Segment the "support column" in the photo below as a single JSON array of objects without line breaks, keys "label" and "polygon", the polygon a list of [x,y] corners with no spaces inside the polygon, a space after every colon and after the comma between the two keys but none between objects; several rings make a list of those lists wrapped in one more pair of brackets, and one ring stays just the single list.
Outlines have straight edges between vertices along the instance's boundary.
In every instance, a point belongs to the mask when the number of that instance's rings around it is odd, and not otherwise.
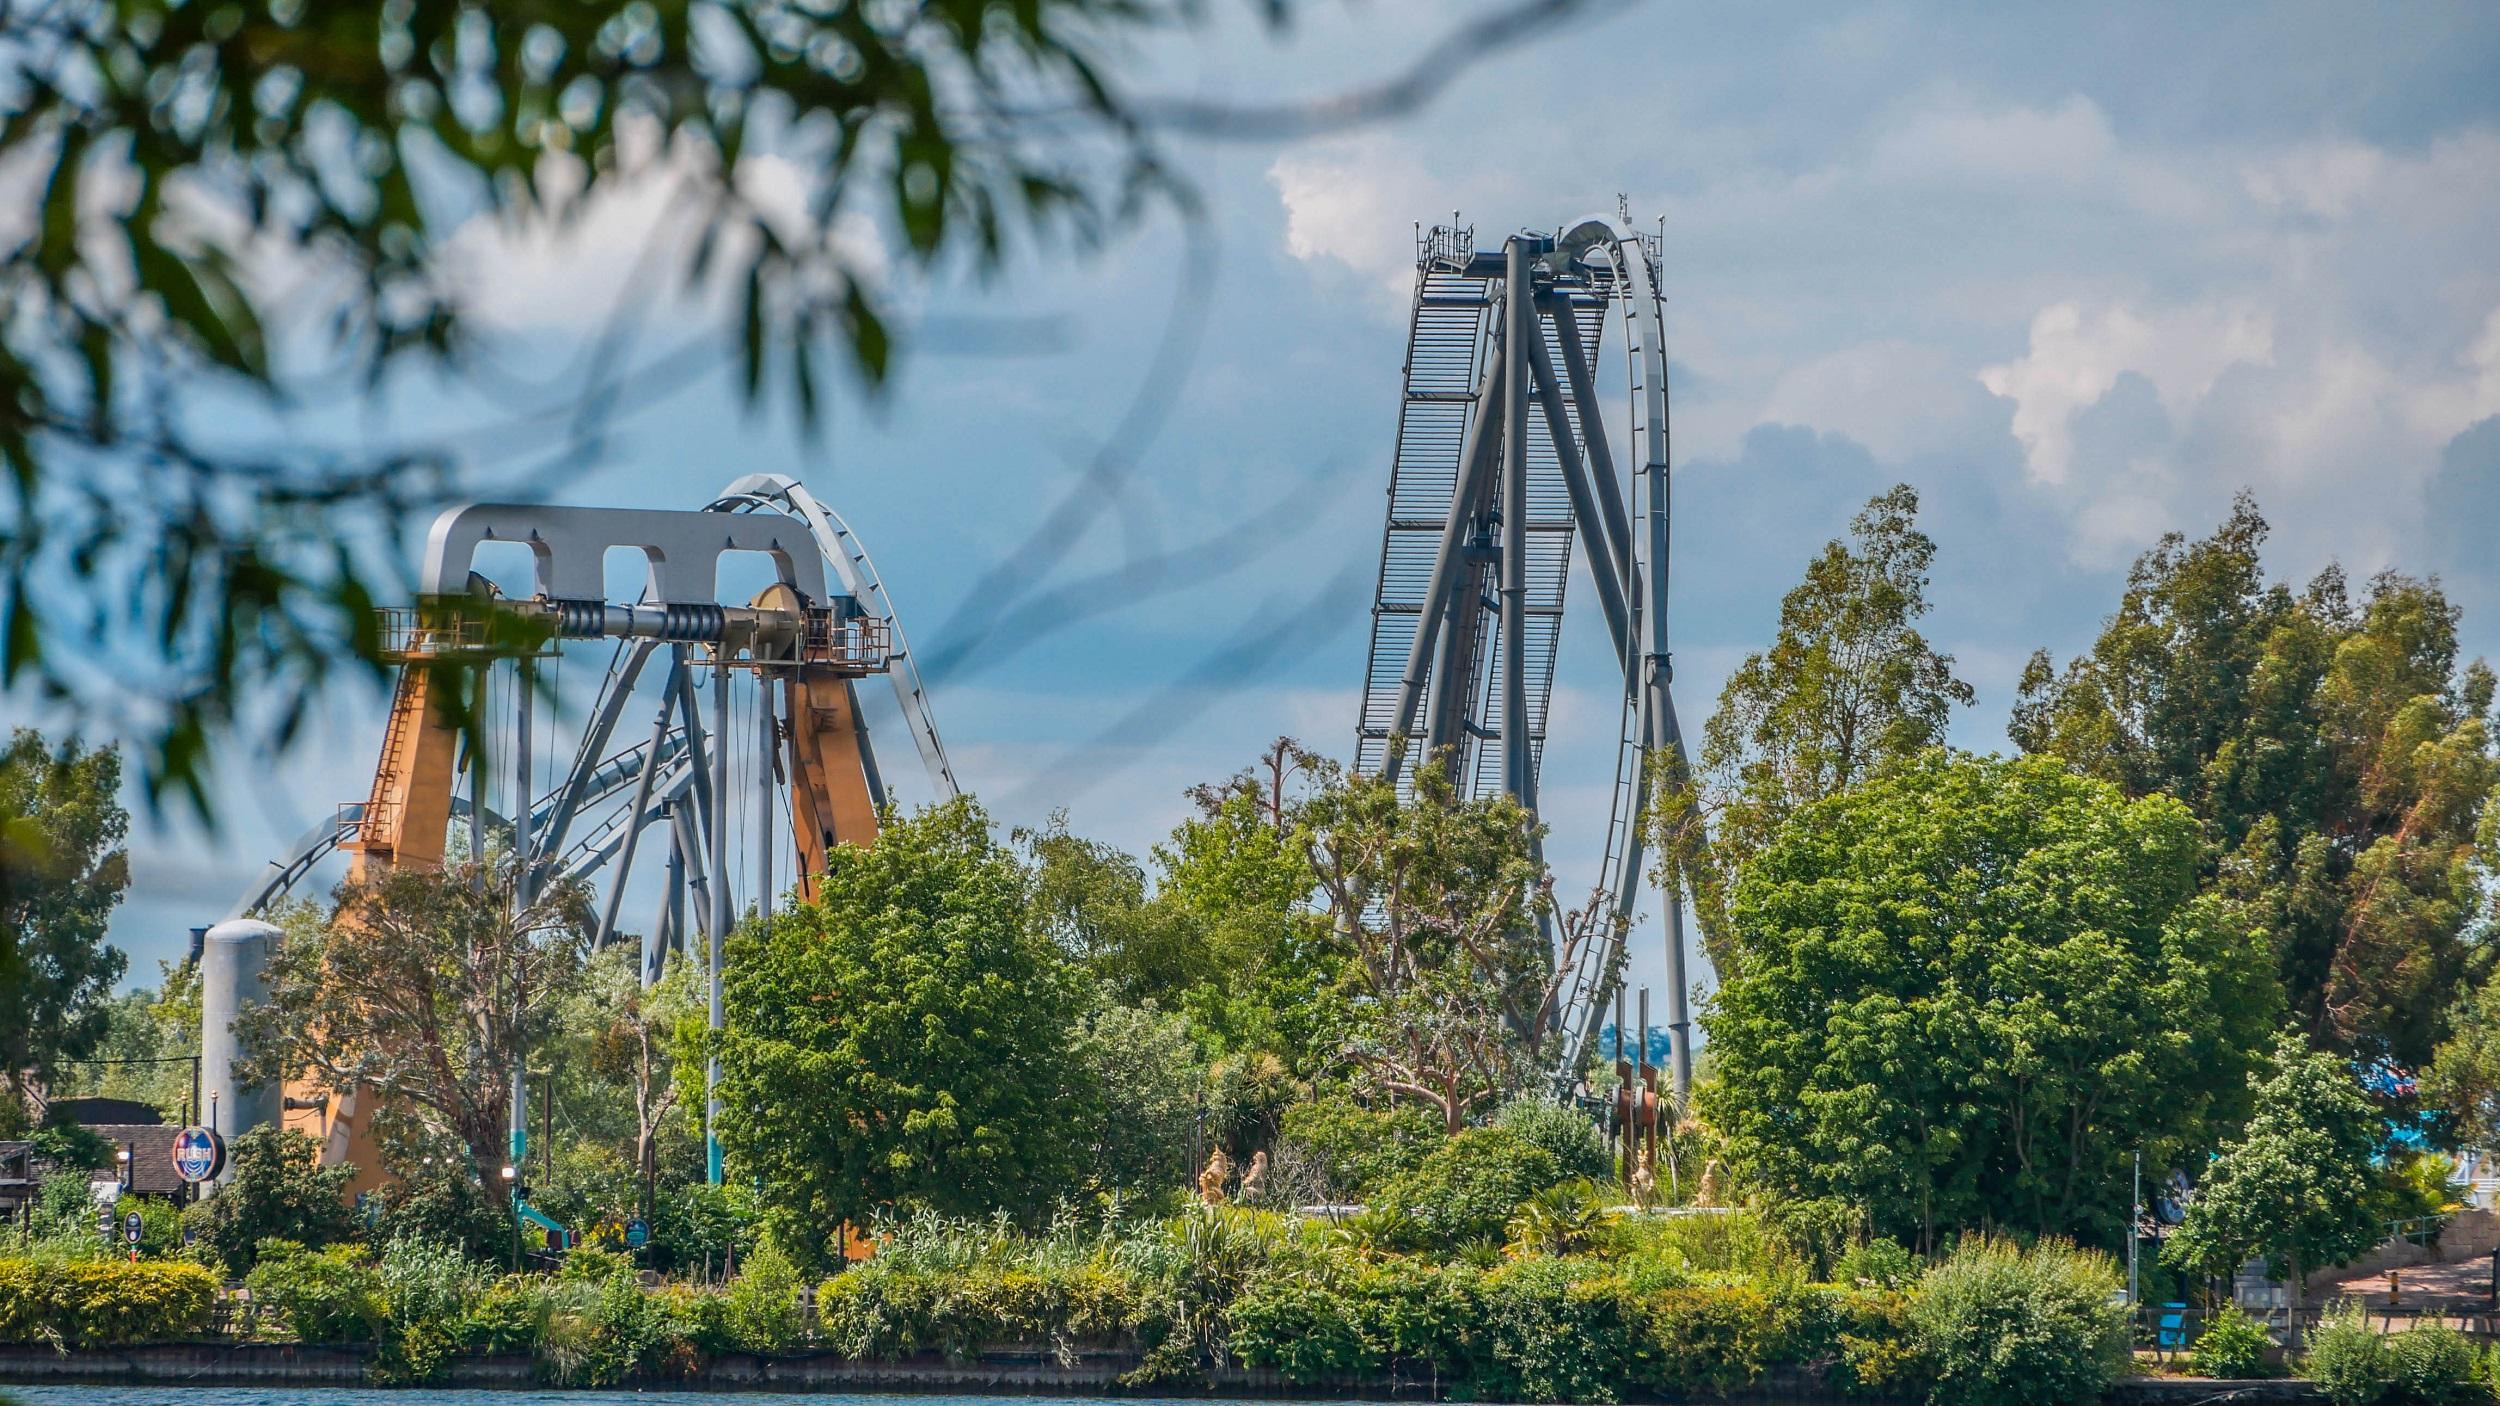
[{"label": "support column", "polygon": [[[678,675],[684,671],[684,645],[673,645],[670,676],[647,745],[628,814],[628,828],[610,883],[610,893],[594,938],[593,951],[602,950],[611,941],[627,878],[631,872],[655,779],[672,709],[671,695]],[[651,981],[647,949],[645,985]]]},{"label": "support column", "polygon": [[1506,245],[1505,375],[1501,386],[1504,427],[1501,506],[1500,615],[1503,718],[1503,785],[1506,792],[1532,811],[1535,806],[1535,784],[1527,712],[1525,631],[1527,583],[1526,537],[1527,495],[1527,394],[1528,338],[1541,335],[1531,291],[1531,252],[1527,241],[1514,237]]},{"label": "support column", "polygon": [[535,669],[533,660],[523,657],[515,661],[516,675],[515,698],[516,710],[515,749],[511,817],[516,906],[526,908],[532,900],[530,811],[531,805],[532,731]]},{"label": "support column", "polygon": [[[708,1030],[716,1037],[724,1024],[721,961],[724,934],[732,918],[728,872],[728,731],[730,670],[724,653],[715,653],[715,743],[712,756],[711,879],[710,901],[712,918],[708,935]],[[718,1186],[723,1180],[722,1154],[718,1131],[720,1103],[717,1093],[719,1062],[716,1052],[706,1059],[704,1114],[707,1183]]]},{"label": "support column", "polygon": [[768,675],[759,668],[757,674],[758,745],[756,754],[755,829],[757,901],[759,920],[769,932],[773,908],[773,811],[775,803],[775,775],[778,742],[772,684]]}]

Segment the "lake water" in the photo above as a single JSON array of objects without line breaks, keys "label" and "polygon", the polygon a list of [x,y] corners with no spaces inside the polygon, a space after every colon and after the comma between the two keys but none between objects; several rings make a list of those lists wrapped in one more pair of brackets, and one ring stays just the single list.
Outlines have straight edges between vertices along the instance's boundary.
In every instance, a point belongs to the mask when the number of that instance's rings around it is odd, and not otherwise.
[{"label": "lake water", "polygon": [[[773,1393],[636,1393],[629,1391],[550,1390],[517,1391],[308,1388],[227,1388],[159,1385],[140,1387],[57,1386],[43,1387],[0,1386],[0,1394],[31,1406],[521,1406],[612,1406],[629,1396],[641,1395],[658,1406],[850,1406],[1067,1406],[1101,1406],[1100,1398],[942,1396],[800,1395]],[[1198,1398],[1163,1403],[1151,1398],[1121,1398],[1123,1406],[1255,1406]]]},{"label": "lake water", "polygon": [[[0,1396],[11,1396],[27,1406],[241,1406],[515,1406],[518,1400],[554,1406],[613,1406],[627,1396],[641,1396],[666,1406],[915,1406],[1104,1406],[1099,1396],[829,1396],[793,1396],[777,1391],[371,1391],[364,1388],[321,1386],[0,1386]],[[1212,1401],[1204,1396],[1160,1403],[1149,1396],[1122,1396],[1123,1406],[1276,1406],[1271,1402]]]}]

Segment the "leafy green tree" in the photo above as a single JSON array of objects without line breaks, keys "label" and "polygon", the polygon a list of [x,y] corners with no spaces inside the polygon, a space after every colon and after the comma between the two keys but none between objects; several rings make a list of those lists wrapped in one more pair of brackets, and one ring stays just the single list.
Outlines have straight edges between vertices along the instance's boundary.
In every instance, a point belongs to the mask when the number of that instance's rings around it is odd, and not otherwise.
[{"label": "leafy green tree", "polygon": [[386,1149],[459,1151],[499,1203],[512,1188],[499,1174],[508,1150],[512,1079],[532,1050],[553,1034],[566,995],[579,980],[590,915],[583,891],[558,883],[520,902],[516,867],[506,859],[429,871],[399,868],[339,889],[336,909],[324,923],[294,922],[270,958],[267,1000],[248,1007],[236,1022],[257,1082],[303,1077],[337,1097],[357,1091],[379,1099],[375,1125]]},{"label": "leafy green tree", "polygon": [[2277,963],[2292,1012],[2318,1045],[2416,1068],[2429,1060],[2470,957],[2470,933],[2484,910],[2481,879],[2492,867],[2481,827],[2500,773],[2487,722],[2495,681],[2481,663],[2459,667],[2457,611],[2434,583],[2383,573],[2355,605],[2340,572],[2329,568],[2301,592],[2265,582],[2259,556],[2268,525],[2245,495],[2213,536],[2192,543],[2173,533],[2136,562],[2122,601],[2089,652],[2056,671],[2044,651],[2027,668],[2010,733],[2023,750],[2054,755],[2139,797],[2163,791],[2183,799],[2208,826],[2218,848],[2217,883],[2253,924],[2274,934]]},{"label": "leafy green tree", "polygon": [[842,1221],[864,1224],[876,1211],[920,1207],[960,1214],[1034,1210],[1073,1185],[1086,1149],[1067,1130],[1083,1124],[1094,1098],[1070,1044],[1082,1003],[1080,977],[1033,919],[1024,871],[991,834],[989,818],[967,798],[890,822],[872,845],[831,850],[816,898],[776,915],[769,936],[749,927],[732,935],[726,962],[727,1031],[719,1043],[722,1138],[739,1176],[759,1177],[776,1238],[793,1252],[820,1251]]},{"label": "leafy green tree", "polygon": [[1705,859],[1687,845],[1681,806],[1659,808],[1666,830],[1660,848],[1671,864],[1682,857],[1705,909],[1703,928],[1722,971],[1741,958],[1742,932],[1731,932],[1720,910],[1738,874],[1772,839],[1788,815],[1943,741],[1953,707],[1973,702],[1973,689],[1953,674],[1953,657],[1935,650],[1916,626],[1929,608],[1926,593],[1935,545],[1916,526],[1918,495],[1905,484],[1872,498],[1852,521],[1850,540],[1833,540],[1808,564],[1804,580],[1783,598],[1776,636],[1769,650],[1747,656],[1730,675],[1703,734],[1699,807],[1711,816],[1710,846]]},{"label": "leafy green tree", "polygon": [[1121,1002],[1132,1005],[1151,1001],[1168,1006],[1219,977],[1214,953],[1184,910],[1149,898],[1144,867],[1116,847],[1070,834],[1060,813],[1041,829],[1016,835],[1032,860],[1034,914],[1052,938]]},{"label": "leafy green tree", "polygon": [[2280,1010],[2260,936],[2228,922],[2222,905],[2197,894],[2201,832],[2184,807],[2164,796],[2134,801],[2049,759],[2002,760],[1933,751],[1796,813],[1747,869],[1734,901],[1749,957],[1719,990],[1704,1019],[1719,1072],[1700,1100],[1733,1168],[1781,1197],[1862,1209],[1876,1230],[1927,1250],[1953,1229],[1984,1226],[2112,1241],[2126,1222],[2127,1158],[2140,1149],[2154,1166],[2209,1144],[2237,1110],[2238,1076]]},{"label": "leafy green tree", "polygon": [[2421,1090],[2426,1100],[2453,1118],[2453,1131],[2462,1146],[2500,1146],[2500,977],[2488,976],[2468,988],[2448,1014],[2448,1032],[2422,1076]]},{"label": "leafy green tree", "polygon": [[2215,1278],[2232,1274],[2250,1258],[2264,1255],[2300,1301],[2306,1272],[2348,1261],[2379,1241],[2383,1228],[2373,1212],[2374,1160],[2381,1139],[2382,1119],[2343,1058],[2309,1050],[2296,1032],[2279,1036],[2265,1069],[2251,1077],[2255,1104],[2243,1132],[2223,1146],[2194,1191],[2184,1223],[2163,1247],[2166,1261]]},{"label": "leafy green tree", "polygon": [[1540,832],[1533,816],[1508,795],[1464,799],[1438,757],[1413,769],[1410,795],[1377,774],[1336,777],[1305,804],[1302,837],[1332,928],[1350,959],[1350,1036],[1343,1051],[1365,1082],[1382,1094],[1421,1100],[1441,1112],[1449,1132],[1517,1088],[1534,1059],[1555,995],[1556,972],[1569,969],[1569,952],[1558,963],[1539,935],[1536,919],[1554,908],[1536,848]]},{"label": "leafy green tree", "polygon": [[347,1165],[320,1167],[318,1146],[306,1135],[266,1125],[234,1138],[229,1147],[230,1173],[214,1195],[190,1207],[185,1218],[201,1248],[235,1274],[253,1266],[265,1239],[318,1247],[352,1238],[359,1227],[345,1187],[355,1171]]},{"label": "leafy green tree", "polygon": [[1089,1178],[1098,1188],[1151,1195],[1187,1187],[1196,1169],[1191,1164],[1193,1146],[1209,1119],[1210,1071],[1182,1016],[1147,1006],[1130,1006],[1098,1001],[1080,1025],[1073,1040],[1076,1055],[1087,1067],[1086,1082],[1099,1092],[1090,1129],[1070,1129],[1061,1135],[1082,1139],[1090,1154]]},{"label": "leafy green tree", "polygon": [[104,941],[109,919],[128,883],[127,816],[118,802],[120,758],[114,749],[85,749],[74,743],[55,749],[33,730],[18,729],[0,751],[0,1064],[10,1101],[24,1108],[31,1079],[49,1086],[63,1061],[90,1053],[108,1029],[110,1018],[104,999],[125,968],[125,957]]},{"label": "leafy green tree", "polygon": [[1365,1107],[1346,1093],[1332,1090],[1286,1108],[1281,1117],[1281,1134],[1310,1162],[1322,1199],[1343,1202],[1364,1200],[1389,1180],[1413,1169],[1448,1136],[1443,1118],[1412,1100],[1384,1107]]},{"label": "leafy green tree", "polygon": [[1335,767],[1286,738],[1276,740],[1257,767],[1191,792],[1197,811],[1152,852],[1157,871],[1156,901],[1179,915],[1201,947],[1210,977],[1179,1000],[1203,1038],[1225,1052],[1271,1051],[1304,1078],[1316,1076],[1336,1062],[1342,1042],[1342,1006],[1329,995],[1341,982],[1347,957],[1311,903],[1315,885],[1301,832],[1303,808],[1311,793],[1334,779]]}]

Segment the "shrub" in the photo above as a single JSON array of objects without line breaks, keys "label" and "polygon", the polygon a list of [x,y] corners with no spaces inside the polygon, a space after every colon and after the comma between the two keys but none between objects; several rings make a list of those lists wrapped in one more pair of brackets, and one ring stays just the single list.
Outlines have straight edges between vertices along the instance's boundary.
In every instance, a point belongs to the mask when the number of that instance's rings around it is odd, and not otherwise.
[{"label": "shrub", "polygon": [[2392,1383],[2394,1366],[2386,1339],[2368,1325],[2359,1306],[2348,1302],[2329,1311],[2309,1337],[2301,1370],[2335,1406],[2372,1406],[2386,1396]]},{"label": "shrub", "polygon": [[1779,1315],[1770,1295],[1755,1284],[1673,1288],[1647,1296],[1642,1304],[1644,1325],[1641,1373],[1645,1381],[1671,1395],[1724,1394],[1756,1383],[1783,1356]]},{"label": "shrub", "polygon": [[2469,1401],[2489,1399],[2480,1380],[2480,1363],[2473,1345],[2458,1331],[2440,1322],[2417,1325],[2388,1339],[2389,1390],[2382,1400],[2392,1406],[2460,1406]]},{"label": "shrub", "polygon": [[1290,1384],[1309,1386],[1375,1375],[1382,1365],[1380,1345],[1363,1331],[1359,1309],[1335,1286],[1298,1277],[1278,1278],[1254,1286],[1231,1305],[1231,1352],[1247,1365],[1276,1369]]},{"label": "shrub", "polygon": [[1523,1096],[1502,1106],[1492,1124],[1553,1155],[1567,1178],[1602,1181],[1614,1176],[1613,1158],[1594,1120],[1581,1110],[1543,1097]]},{"label": "shrub", "polygon": [[486,1292],[485,1278],[454,1245],[401,1238],[388,1243],[376,1269],[386,1328],[376,1370],[379,1379],[392,1384],[421,1383],[439,1378],[464,1338],[470,1310]]},{"label": "shrub", "polygon": [[2201,1375],[2230,1379],[2253,1379],[2267,1375],[2265,1355],[2273,1340],[2264,1326],[2233,1304],[2225,1306],[2208,1321],[2193,1346],[2191,1356],[2195,1368]]},{"label": "shrub", "polygon": [[1832,1304],[1831,1381],[1845,1393],[1901,1396],[1924,1390],[1929,1374],[1916,1346],[1911,1320],[1909,1295],[1897,1290],[1844,1290]]},{"label": "shrub", "polygon": [[1340,1091],[1286,1107],[1280,1118],[1281,1137],[1308,1154],[1326,1184],[1327,1193],[1338,1198],[1365,1199],[1394,1178],[1413,1170],[1446,1137],[1440,1120],[1412,1103],[1389,1110],[1368,1110]]},{"label": "shrub", "polygon": [[338,1343],[372,1341],[388,1319],[380,1277],[360,1246],[338,1246],[314,1251],[294,1242],[272,1239],[255,1246],[253,1267],[244,1282],[257,1311],[277,1313],[298,1341],[309,1343]]},{"label": "shrub", "polygon": [[245,1273],[253,1267],[260,1244],[270,1240],[317,1247],[353,1238],[359,1227],[345,1188],[355,1169],[346,1165],[323,1167],[318,1164],[318,1145],[307,1135],[263,1125],[231,1141],[230,1174],[214,1196],[187,1209],[184,1218],[203,1252],[221,1262],[230,1273]]},{"label": "shrub", "polygon": [[0,1341],[49,1343],[64,1348],[175,1339],[195,1336],[205,1329],[215,1296],[216,1278],[200,1266],[178,1263],[100,1259],[42,1263],[22,1259],[0,1260]]},{"label": "shrub", "polygon": [[1624,1316],[1620,1284],[1588,1262],[1531,1257],[1485,1275],[1475,1297],[1473,1370],[1461,1390],[1476,1399],[1547,1402],[1612,1402],[1623,1368]]},{"label": "shrub", "polygon": [[1375,1200],[1387,1217],[1411,1217],[1419,1240],[1406,1248],[1449,1251],[1465,1245],[1498,1243],[1512,1212],[1520,1202],[1569,1179],[1555,1155],[1502,1128],[1469,1128],[1435,1148],[1413,1170],[1391,1180]]},{"label": "shrub", "polygon": [[751,1352],[780,1352],[798,1344],[803,1331],[802,1280],[790,1258],[769,1241],[751,1253],[722,1298],[724,1325],[737,1346]]},{"label": "shrub", "polygon": [[506,1352],[529,1350],[541,1344],[557,1305],[547,1285],[533,1277],[515,1276],[495,1280],[472,1302],[458,1330],[462,1347],[475,1351]]},{"label": "shrub", "polygon": [[1629,1274],[1636,1265],[1668,1268],[1689,1275],[1713,1274],[1755,1276],[1806,1272],[1805,1261],[1770,1223],[1750,1211],[1732,1209],[1713,1213],[1639,1214],[1620,1216],[1609,1223],[1600,1239],[1600,1252],[1624,1264]]},{"label": "shrub", "polygon": [[2119,1281],[2113,1261],[2059,1240],[2044,1240],[2028,1250],[1994,1237],[1966,1237],[1947,1260],[1926,1270],[1911,1315],[1917,1346],[1933,1376],[1930,1398],[1941,1406],[2064,1406],[2095,1401],[2128,1360],[2124,1308],[2114,1300]]},{"label": "shrub", "polygon": [[1917,1281],[1924,1267],[1918,1257],[1898,1242],[1886,1237],[1878,1237],[1849,1248],[1834,1262],[1832,1279],[1841,1285],[1872,1289],[1893,1290],[1903,1289]]}]

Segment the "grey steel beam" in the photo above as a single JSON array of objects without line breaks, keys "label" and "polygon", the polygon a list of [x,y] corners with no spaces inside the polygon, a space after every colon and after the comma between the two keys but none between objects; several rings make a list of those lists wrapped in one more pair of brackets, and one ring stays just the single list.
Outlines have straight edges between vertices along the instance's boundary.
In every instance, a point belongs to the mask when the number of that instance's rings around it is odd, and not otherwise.
[{"label": "grey steel beam", "polygon": [[[1628,666],[1633,655],[1623,583],[1613,568],[1610,531],[1590,481],[1591,473],[1575,440],[1553,364],[1540,335],[1530,337],[1530,351],[1536,379],[1534,388],[1557,458],[1575,520],[1580,524],[1602,613],[1619,662]],[[1557,326],[1570,317],[1567,307],[1556,315]]]},{"label": "grey steel beam", "polygon": [[1505,363],[1513,370],[1501,384],[1504,425],[1501,496],[1500,629],[1503,759],[1502,776],[1505,791],[1532,811],[1535,807],[1535,782],[1527,712],[1525,609],[1528,588],[1525,526],[1527,514],[1527,376],[1518,373],[1529,364],[1528,340],[1541,335],[1532,301],[1530,249],[1526,240],[1515,236],[1506,243]]},{"label": "grey steel beam", "polygon": [[1621,582],[1628,591],[1634,578],[1631,557],[1632,533],[1622,484],[1613,458],[1586,348],[1581,340],[1576,320],[1566,313],[1556,317],[1555,324],[1570,392],[1579,411],[1582,434],[1606,529],[1602,540]]},{"label": "grey steel beam", "polygon": [[[757,907],[763,931],[769,934],[773,907],[773,810],[776,799],[777,741],[771,680],[759,670],[756,681],[759,734],[756,754],[755,829]],[[859,711],[854,698],[852,710],[855,722]]]},{"label": "grey steel beam", "polygon": [[593,943],[593,951],[602,950],[611,939],[643,825],[642,818],[649,804],[653,784],[659,770],[658,757],[669,726],[676,683],[685,668],[684,645],[672,646],[671,672],[658,707],[646,755],[648,759],[638,775],[618,865],[610,880],[610,890]]},{"label": "grey steel beam", "polygon": [[525,908],[532,900],[534,885],[531,881],[532,850],[530,829],[532,738],[535,674],[534,661],[526,657],[515,660],[516,684],[515,768],[513,782],[513,855],[517,903]]},{"label": "grey steel beam", "polygon": [[[1405,666],[1391,726],[1392,735],[1411,735],[1424,690],[1434,641],[1453,598],[1472,525],[1472,506],[1493,460],[1492,448],[1502,437],[1506,354],[1498,340],[1479,380],[1477,410],[1462,439],[1451,502]],[[1382,776],[1394,782],[1405,758],[1394,749],[1383,758]]]},{"label": "grey steel beam", "polygon": [[[715,735],[712,762],[710,858],[712,920],[707,938],[709,999],[706,1028],[716,1037],[724,1025],[722,958],[724,935],[732,919],[728,846],[728,734],[730,669],[725,658],[714,658]],[[720,1185],[723,1179],[722,1154],[718,1133],[719,1101],[719,1060],[716,1051],[707,1058],[705,1077],[705,1109],[703,1123],[706,1146],[707,1184]]]},{"label": "grey steel beam", "polygon": [[606,746],[650,656],[659,647],[656,641],[637,641],[612,683],[605,689],[598,709],[584,733],[566,781],[548,807],[549,814],[536,848],[543,855],[559,854],[572,823],[584,802],[592,777],[600,770]]}]

